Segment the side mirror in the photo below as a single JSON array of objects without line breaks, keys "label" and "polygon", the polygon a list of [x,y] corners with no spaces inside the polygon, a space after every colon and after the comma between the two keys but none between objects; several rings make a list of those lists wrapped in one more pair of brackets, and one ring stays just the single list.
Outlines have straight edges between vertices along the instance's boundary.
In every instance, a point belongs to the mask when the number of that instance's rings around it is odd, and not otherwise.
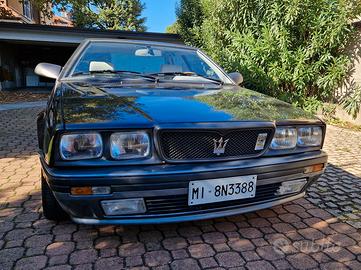
[{"label": "side mirror", "polygon": [[235,84],[240,85],[243,81],[243,76],[238,72],[231,72],[233,73],[229,73],[228,76],[233,80]]},{"label": "side mirror", "polygon": [[39,63],[34,70],[37,75],[42,76],[53,79],[57,79],[59,75],[62,68],[61,66],[53,64],[47,63]]}]

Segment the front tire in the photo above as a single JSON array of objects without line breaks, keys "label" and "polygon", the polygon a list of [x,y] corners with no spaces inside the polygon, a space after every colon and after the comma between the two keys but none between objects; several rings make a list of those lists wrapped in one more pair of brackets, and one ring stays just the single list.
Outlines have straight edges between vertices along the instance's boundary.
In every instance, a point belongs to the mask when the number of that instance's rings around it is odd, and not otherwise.
[{"label": "front tire", "polygon": [[46,181],[42,175],[41,180],[42,202],[43,213],[44,217],[50,220],[56,221],[60,221],[68,219],[68,215],[67,214],[61,207],[57,201],[53,193],[49,187]]}]

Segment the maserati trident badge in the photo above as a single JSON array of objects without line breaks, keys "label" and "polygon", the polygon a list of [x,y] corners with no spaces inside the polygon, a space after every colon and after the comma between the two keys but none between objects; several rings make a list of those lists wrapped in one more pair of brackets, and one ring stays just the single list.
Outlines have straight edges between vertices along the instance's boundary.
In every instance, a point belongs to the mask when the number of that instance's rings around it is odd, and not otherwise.
[{"label": "maserati trident badge", "polygon": [[225,150],[225,148],[229,140],[230,139],[224,140],[222,136],[219,140],[213,139],[214,143],[214,148],[213,153],[217,155],[218,156],[222,154],[224,154]]}]

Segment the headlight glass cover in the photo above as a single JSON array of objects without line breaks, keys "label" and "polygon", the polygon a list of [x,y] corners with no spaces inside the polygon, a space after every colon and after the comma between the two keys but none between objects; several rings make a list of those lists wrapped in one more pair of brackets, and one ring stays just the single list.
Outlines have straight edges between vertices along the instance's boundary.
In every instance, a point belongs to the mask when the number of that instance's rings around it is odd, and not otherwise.
[{"label": "headlight glass cover", "polygon": [[298,128],[298,143],[297,141],[298,146],[302,147],[315,146],[320,146],[322,142],[323,135],[322,132],[322,128],[318,126],[314,126],[316,127],[304,127]]},{"label": "headlight glass cover", "polygon": [[102,156],[103,149],[103,145],[101,135],[97,133],[83,133],[81,134],[68,134],[62,135],[60,142],[60,154],[62,159],[67,160],[78,160],[87,159],[98,158]]},{"label": "headlight glass cover", "polygon": [[144,158],[149,156],[150,150],[150,139],[148,134],[145,132],[138,131],[140,132],[123,132],[113,133],[110,138],[110,153],[112,158],[118,160],[131,159]]},{"label": "headlight glass cover", "polygon": [[274,137],[271,143],[271,149],[279,150],[282,149],[291,149],[296,147],[297,141],[297,132],[296,128],[290,127],[278,127],[275,132]]}]

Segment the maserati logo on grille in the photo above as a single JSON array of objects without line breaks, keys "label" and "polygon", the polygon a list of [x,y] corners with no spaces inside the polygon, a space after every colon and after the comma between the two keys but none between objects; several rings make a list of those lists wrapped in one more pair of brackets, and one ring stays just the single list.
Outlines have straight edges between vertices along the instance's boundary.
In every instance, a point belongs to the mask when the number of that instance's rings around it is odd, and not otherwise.
[{"label": "maserati logo on grille", "polygon": [[230,139],[224,140],[222,136],[219,140],[213,139],[214,144],[214,148],[213,153],[217,155],[218,156],[222,154],[224,154],[225,150],[225,148],[229,140]]}]

